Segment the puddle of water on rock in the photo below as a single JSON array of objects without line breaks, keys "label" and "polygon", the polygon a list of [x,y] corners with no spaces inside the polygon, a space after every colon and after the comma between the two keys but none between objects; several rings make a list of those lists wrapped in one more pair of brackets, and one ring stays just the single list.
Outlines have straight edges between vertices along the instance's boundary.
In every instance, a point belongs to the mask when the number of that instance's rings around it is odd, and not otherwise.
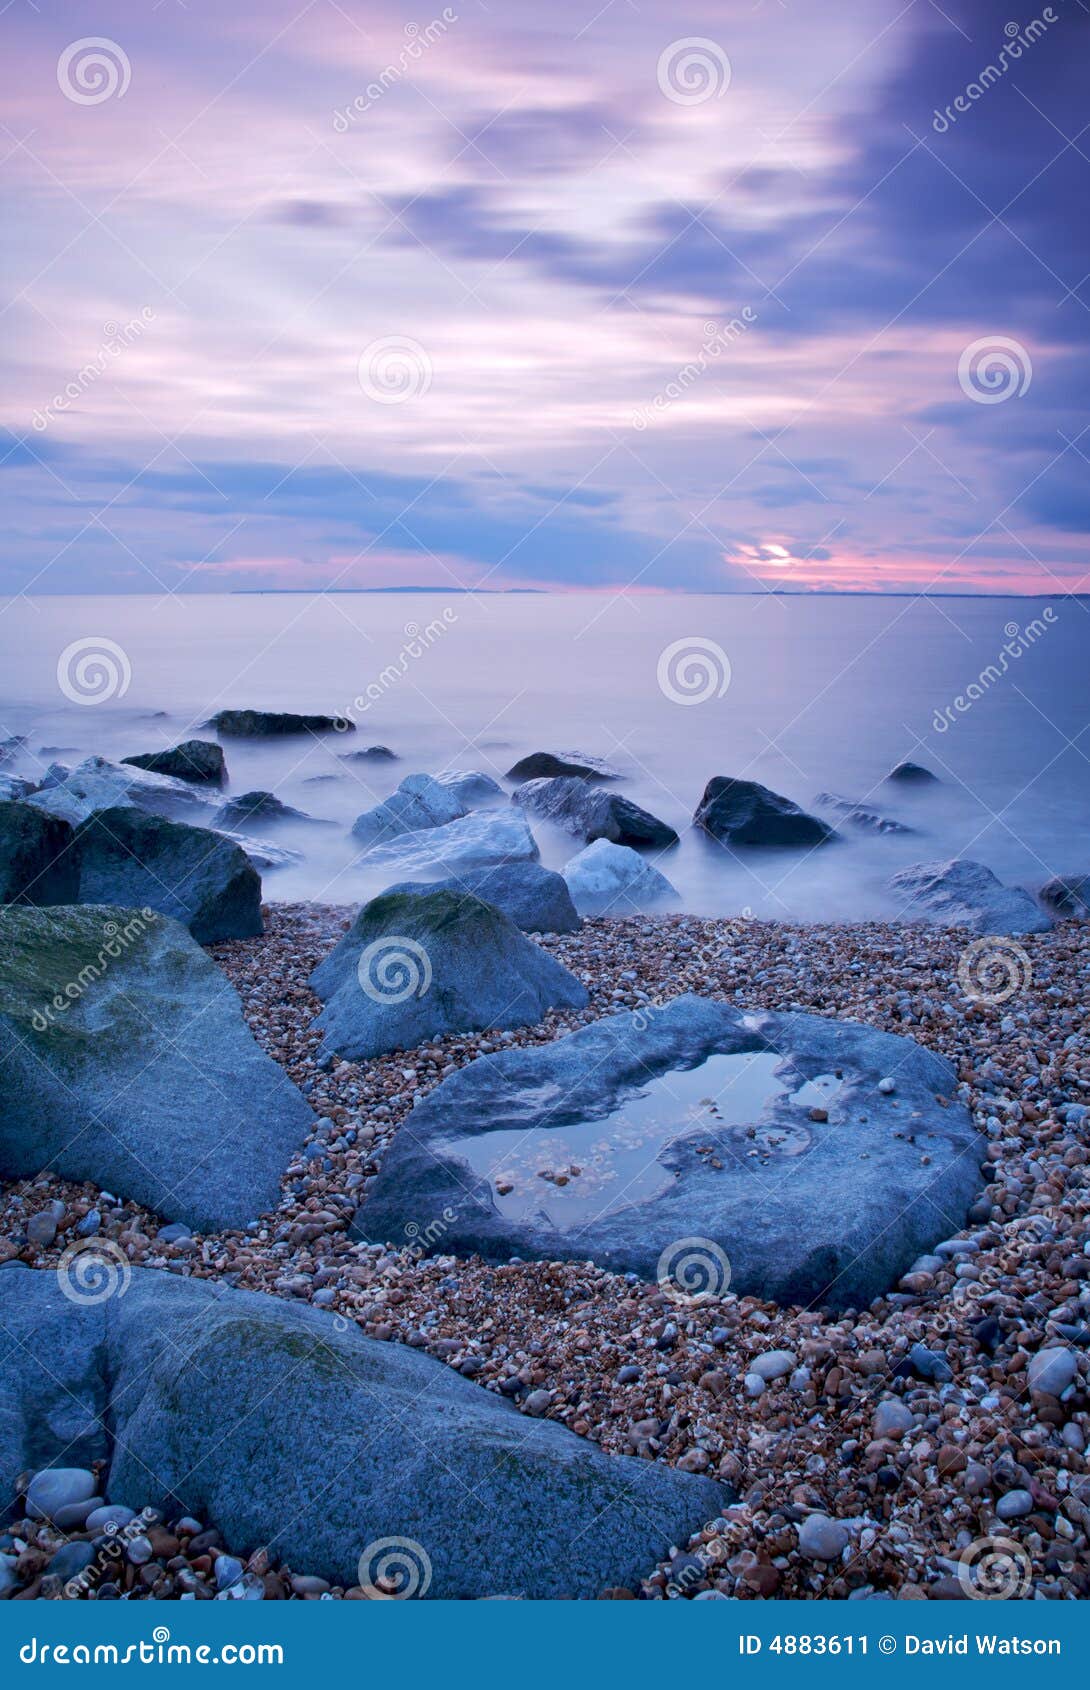
[{"label": "puddle of water on rock", "polygon": [[[519,1221],[542,1215],[556,1229],[567,1230],[658,1195],[676,1177],[657,1157],[679,1139],[688,1139],[701,1162],[712,1169],[743,1161],[757,1169],[775,1159],[801,1155],[812,1142],[808,1110],[826,1106],[843,1082],[833,1073],[803,1083],[775,1052],[715,1055],[693,1069],[668,1071],[608,1115],[554,1128],[485,1132],[449,1142],[442,1148],[465,1161],[477,1175],[490,1183],[494,1205],[503,1218]],[[769,1106],[783,1099],[799,1112],[796,1119],[768,1118]]]}]

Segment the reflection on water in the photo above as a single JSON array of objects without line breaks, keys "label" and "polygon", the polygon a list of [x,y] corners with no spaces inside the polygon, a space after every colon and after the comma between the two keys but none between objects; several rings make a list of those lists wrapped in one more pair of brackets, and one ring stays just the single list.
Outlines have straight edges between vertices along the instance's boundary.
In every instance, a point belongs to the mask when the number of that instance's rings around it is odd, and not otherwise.
[{"label": "reflection on water", "polygon": [[444,1152],[461,1158],[491,1186],[494,1204],[503,1217],[517,1221],[539,1215],[558,1230],[567,1230],[658,1194],[676,1177],[659,1156],[678,1141],[713,1172],[742,1161],[761,1168],[781,1158],[802,1155],[812,1142],[809,1110],[824,1110],[842,1083],[836,1075],[825,1074],[804,1082],[776,1052],[715,1055],[689,1070],[671,1070],[657,1077],[610,1114],[555,1128],[483,1133],[444,1144]]}]

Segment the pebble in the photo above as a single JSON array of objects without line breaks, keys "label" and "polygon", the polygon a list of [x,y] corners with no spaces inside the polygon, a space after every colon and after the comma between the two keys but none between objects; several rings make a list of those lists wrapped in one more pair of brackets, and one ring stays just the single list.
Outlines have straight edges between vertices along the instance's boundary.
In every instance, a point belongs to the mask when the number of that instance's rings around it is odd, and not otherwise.
[{"label": "pebble", "polygon": [[1039,1351],[1029,1359],[1027,1371],[1030,1388],[1035,1391],[1058,1397],[1075,1381],[1078,1371],[1077,1358],[1073,1350],[1061,1347],[1048,1347]]},{"label": "pebble", "polygon": [[899,1438],[914,1425],[914,1416],[906,1404],[900,1398],[888,1397],[879,1402],[875,1410],[872,1423],[873,1436],[877,1439]]},{"label": "pebble", "polygon": [[766,1383],[772,1382],[790,1373],[796,1364],[797,1358],[794,1352],[786,1350],[773,1350],[750,1360],[748,1368],[749,1375],[755,1375]]},{"label": "pebble", "polygon": [[801,1523],[798,1534],[798,1548],[800,1553],[809,1559],[819,1559],[825,1561],[837,1560],[851,1539],[848,1530],[843,1523],[822,1513],[812,1513]]},{"label": "pebble", "polygon": [[92,1472],[79,1468],[51,1468],[41,1470],[33,1476],[27,1488],[26,1502],[28,1515],[33,1519],[52,1518],[59,1509],[81,1503],[95,1495],[95,1479]]},{"label": "pebble", "polygon": [[1032,1512],[1034,1505],[1033,1497],[1028,1490],[1019,1489],[1007,1492],[996,1504],[996,1514],[999,1519],[1005,1521],[1020,1518]]}]

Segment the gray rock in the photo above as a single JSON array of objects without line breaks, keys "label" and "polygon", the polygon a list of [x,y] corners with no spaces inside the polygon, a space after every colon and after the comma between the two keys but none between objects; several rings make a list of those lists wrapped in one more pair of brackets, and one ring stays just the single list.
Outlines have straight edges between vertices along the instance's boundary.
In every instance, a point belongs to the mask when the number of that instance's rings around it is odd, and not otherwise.
[{"label": "gray rock", "polygon": [[505,775],[508,780],[518,783],[534,779],[543,779],[570,776],[590,781],[611,781],[621,778],[619,772],[600,759],[580,752],[567,752],[561,753],[537,752],[520,759]]},{"label": "gray rock", "polygon": [[1025,889],[1005,886],[986,865],[962,859],[914,864],[891,876],[889,887],[905,899],[907,919],[928,919],[944,926],[965,927],[981,935],[1016,935],[1047,931],[1053,926],[1050,918]]},{"label": "gray rock", "polygon": [[215,1566],[215,1573],[217,1589],[221,1591],[228,1589],[233,1585],[241,1582],[245,1570],[241,1561],[232,1555],[221,1555],[217,1560]]},{"label": "gray rock", "polygon": [[919,1376],[937,1383],[950,1383],[953,1378],[953,1373],[947,1358],[942,1352],[931,1350],[921,1342],[917,1342],[910,1348],[909,1359],[912,1367]]},{"label": "gray rock", "polygon": [[895,1397],[881,1399],[875,1410],[872,1425],[872,1431],[874,1439],[899,1439],[914,1426],[914,1417],[912,1412],[904,1402]]},{"label": "gray rock", "polygon": [[224,709],[213,716],[207,724],[223,737],[257,738],[323,734],[329,732],[355,732],[355,723],[348,718],[318,714],[304,714],[240,709]]},{"label": "gray rock", "polygon": [[[420,1595],[468,1600],[510,1591],[529,1598],[594,1597],[607,1587],[634,1587],[656,1562],[729,1505],[732,1493],[708,1478],[680,1474],[663,1464],[608,1455],[549,1418],[532,1419],[419,1350],[366,1338],[354,1325],[340,1333],[326,1316],[284,1300],[136,1268],[126,1295],[98,1304],[74,1304],[61,1293],[55,1275],[15,1265],[0,1267],[0,1318],[12,1337],[0,1361],[0,1478],[7,1489],[50,1438],[49,1422],[67,1414],[65,1383],[78,1378],[94,1416],[93,1451],[109,1460],[108,1491],[117,1501],[212,1519],[240,1558],[276,1538],[290,1520],[292,1564],[347,1587],[379,1576],[384,1539],[398,1538],[419,1570]],[[214,1413],[208,1413],[209,1380],[214,1381]]]},{"label": "gray rock", "polygon": [[999,1520],[1006,1521],[1020,1518],[1032,1512],[1034,1505],[1033,1498],[1029,1490],[1017,1489],[1008,1492],[998,1500],[995,1511]]},{"label": "gray rock", "polygon": [[778,1350],[765,1353],[752,1360],[749,1364],[750,1370],[767,1383],[772,1382],[789,1374],[795,1366],[797,1358],[793,1351]]},{"label": "gray rock", "polygon": [[108,1503],[95,1509],[87,1518],[85,1523],[87,1529],[96,1532],[105,1532],[108,1527],[121,1528],[129,1524],[137,1516],[134,1510],[118,1503]]},{"label": "gray rock", "polygon": [[538,861],[539,851],[531,831],[521,816],[510,812],[491,810],[467,816],[452,822],[405,834],[385,844],[372,847],[363,858],[368,866],[389,864],[398,868],[407,875],[446,875],[460,878],[464,873],[508,863]]},{"label": "gray rock", "polygon": [[83,1529],[89,1516],[104,1505],[104,1500],[99,1494],[83,1501],[60,1508],[53,1517],[53,1522],[59,1530],[69,1532]]},{"label": "gray rock", "polygon": [[327,1003],[315,1026],[325,1035],[319,1061],[336,1054],[357,1059],[396,1049],[411,1049],[423,1040],[446,1032],[536,1024],[551,1007],[584,1007],[588,995],[580,982],[549,954],[526,938],[502,912],[467,894],[431,890],[420,894],[383,894],[358,913],[351,932],[311,976],[311,986]]},{"label": "gray rock", "polygon": [[1030,1389],[1057,1397],[1075,1381],[1078,1371],[1077,1356],[1072,1349],[1059,1346],[1049,1346],[1035,1353],[1029,1361],[1027,1370]]},{"label": "gray rock", "polygon": [[0,800],[7,801],[14,801],[24,798],[35,790],[35,782],[21,777],[0,773]]},{"label": "gray rock", "polygon": [[564,877],[536,862],[518,862],[481,869],[468,869],[457,875],[435,882],[401,882],[386,889],[388,894],[415,893],[439,890],[468,893],[497,908],[525,932],[568,933],[579,930],[582,925]]},{"label": "gray rock", "polygon": [[621,916],[680,902],[679,894],[668,879],[630,847],[600,839],[587,846],[568,861],[562,872],[574,905],[581,915],[607,914]]},{"label": "gray rock", "polygon": [[75,826],[97,811],[132,805],[151,814],[194,821],[210,820],[213,812],[212,800],[190,782],[136,768],[113,763],[101,757],[91,757],[83,762],[59,784],[42,787],[25,801],[46,813],[58,816]]},{"label": "gray rock", "polygon": [[938,777],[925,767],[910,761],[904,761],[895,766],[885,778],[889,782],[905,785],[924,785],[938,782]]},{"label": "gray rock", "polygon": [[822,821],[807,814],[794,802],[753,781],[717,776],[708,782],[693,818],[693,825],[720,841],[732,845],[776,847],[795,847],[819,844],[837,838],[836,831]]},{"label": "gray rock", "polygon": [[26,1492],[26,1512],[31,1519],[53,1518],[60,1509],[74,1505],[95,1495],[95,1482],[93,1473],[86,1469],[77,1467],[59,1467],[40,1470],[33,1475]]},{"label": "gray rock", "polygon": [[511,799],[514,803],[553,822],[588,843],[601,839],[629,847],[666,848],[678,843],[677,831],[628,799],[601,790],[580,777],[569,776],[546,779],[531,779],[518,786]]},{"label": "gray rock", "polygon": [[218,836],[238,846],[243,850],[253,867],[261,874],[285,867],[298,865],[305,861],[304,854],[300,851],[232,831],[222,831],[215,830]]},{"label": "gray rock", "polygon": [[415,774],[405,778],[391,797],[359,816],[352,827],[352,836],[369,848],[386,845],[403,835],[443,825],[464,817],[471,806],[463,802],[456,789],[427,774]]},{"label": "gray rock", "polygon": [[455,769],[441,772],[435,778],[440,785],[448,789],[468,810],[479,806],[504,801],[504,791],[493,778],[480,771]]},{"label": "gray rock", "polygon": [[390,748],[380,745],[374,745],[369,747],[347,753],[339,754],[341,759],[350,762],[354,761],[379,762],[398,760],[397,755]]},{"label": "gray rock", "polygon": [[843,1523],[822,1513],[812,1513],[799,1526],[798,1541],[799,1552],[806,1558],[827,1561],[839,1559],[850,1540],[849,1531]]},{"label": "gray rock", "polygon": [[14,759],[25,746],[27,737],[23,735],[15,735],[0,739],[0,766],[4,766]]},{"label": "gray rock", "polygon": [[216,828],[232,830],[284,821],[303,821],[317,823],[317,819],[284,803],[272,793],[264,790],[254,790],[230,799],[219,809],[214,818]]},{"label": "gray rock", "polygon": [[45,1569],[46,1573],[58,1577],[66,1583],[85,1571],[95,1560],[96,1552],[92,1543],[80,1541],[63,1544],[50,1559]]},{"label": "gray rock", "polygon": [[54,1241],[57,1231],[57,1222],[48,1211],[40,1211],[29,1218],[26,1228],[28,1243],[39,1249],[47,1249]]},{"label": "gray rock", "polygon": [[216,742],[194,739],[162,751],[123,758],[121,763],[158,774],[184,780],[194,784],[224,785],[227,777],[226,765],[222,749]]},{"label": "gray rock", "polygon": [[[979,1188],[982,1142],[966,1110],[954,1099],[957,1075],[947,1061],[904,1038],[824,1017],[749,1011],[687,995],[667,1005],[606,1018],[546,1046],[503,1051],[480,1058],[444,1081],[417,1106],[388,1150],[355,1224],[356,1233],[377,1242],[404,1238],[409,1220],[423,1240],[432,1221],[442,1217],[438,1250],[489,1258],[591,1259],[613,1270],[658,1278],[662,1253],[680,1241],[697,1239],[730,1257],[730,1290],[787,1303],[818,1300],[860,1307],[888,1288],[922,1250],[944,1236]],[[663,1093],[661,1145],[646,1147],[642,1165],[659,1177],[648,1196],[554,1225],[543,1207],[512,1215],[499,1205],[489,1171],[489,1134],[517,1140],[537,1167],[547,1164],[552,1131],[580,1128],[609,1141],[611,1114],[632,1107],[654,1085]],[[716,1090],[727,1119],[701,1116],[695,1127],[691,1103],[704,1085]],[[810,1084],[820,1076],[837,1077],[821,1091],[828,1120],[812,1121]],[[681,1077],[715,1057],[726,1071],[715,1081]],[[877,1080],[891,1069],[899,1075],[897,1100],[880,1097]],[[699,1147],[718,1147],[718,1169]],[[742,1101],[731,1111],[732,1088]]]},{"label": "gray rock", "polygon": [[201,945],[262,934],[261,878],[241,846],[203,829],[126,806],[96,812],[76,829],[72,846],[79,870],[79,903],[149,908],[183,923]]},{"label": "gray rock", "polygon": [[68,821],[44,813],[27,803],[0,801],[0,904],[25,903],[42,906],[75,901],[78,891],[78,868],[71,851],[73,833]]},{"label": "gray rock", "polygon": [[881,834],[909,834],[917,831],[901,822],[861,804],[829,792],[821,792],[814,801],[821,807],[832,811],[851,826],[862,831]]},{"label": "gray rock", "polygon": [[181,925],[154,913],[95,906],[65,906],[45,911],[14,906],[0,912],[0,1177],[23,1179],[48,1168],[61,1179],[94,1181],[204,1232],[242,1225],[280,1200],[280,1175],[314,1121],[310,1107],[278,1066],[258,1048],[243,1019],[238,995]]},{"label": "gray rock", "polygon": [[1058,915],[1067,918],[1085,919],[1090,916],[1090,874],[1076,874],[1054,876],[1040,888],[1038,895],[1042,902]]}]

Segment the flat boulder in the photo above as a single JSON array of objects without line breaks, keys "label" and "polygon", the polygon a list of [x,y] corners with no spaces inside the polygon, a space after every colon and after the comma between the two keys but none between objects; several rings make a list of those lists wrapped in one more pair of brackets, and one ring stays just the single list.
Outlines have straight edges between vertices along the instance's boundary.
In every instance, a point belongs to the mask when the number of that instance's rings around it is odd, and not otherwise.
[{"label": "flat boulder", "polygon": [[882,834],[909,834],[917,831],[894,818],[873,809],[868,806],[829,792],[818,793],[815,801],[819,807],[826,809],[837,815],[844,822],[861,831]]},{"label": "flat boulder", "polygon": [[508,770],[505,779],[519,783],[534,779],[570,776],[590,781],[611,781],[621,778],[620,773],[601,759],[579,752],[567,752],[556,754],[548,752],[536,752],[521,759]]},{"label": "flat boulder", "polygon": [[891,876],[888,887],[905,900],[906,919],[929,920],[944,926],[969,928],[981,935],[1016,935],[1048,931],[1054,925],[1050,917],[1027,891],[1006,885],[984,864],[962,859],[914,864]]},{"label": "flat boulder", "polygon": [[305,714],[239,709],[223,709],[213,716],[207,724],[223,737],[255,738],[321,734],[329,732],[355,732],[355,724],[350,718],[320,714]]},{"label": "flat boulder", "polygon": [[1054,876],[1041,887],[1038,896],[1047,907],[1059,917],[1085,919],[1090,916],[1090,874],[1076,874]]},{"label": "flat boulder", "polygon": [[404,834],[444,825],[465,816],[471,808],[460,796],[456,788],[427,774],[420,773],[406,777],[390,797],[357,818],[351,830],[353,837],[368,847],[384,845]]},{"label": "flat boulder", "polygon": [[385,889],[389,893],[418,893],[438,890],[468,893],[497,908],[524,932],[569,933],[579,930],[582,924],[564,877],[536,862],[515,862],[479,869],[468,869],[455,876],[433,882],[402,882]]},{"label": "flat boulder", "polygon": [[530,828],[522,817],[507,811],[494,810],[466,816],[446,824],[408,833],[373,847],[366,853],[364,860],[368,865],[389,864],[407,875],[422,874],[428,876],[455,875],[504,864],[537,862],[539,850]]},{"label": "flat boulder", "polygon": [[693,819],[694,825],[718,840],[731,845],[785,847],[802,847],[824,843],[837,837],[835,830],[823,821],[806,813],[794,802],[753,781],[717,776],[708,782]]},{"label": "flat boulder", "polygon": [[314,1026],[325,1036],[318,1060],[327,1060],[334,1054],[356,1060],[414,1046],[443,1033],[534,1025],[553,1007],[583,1008],[588,1000],[585,988],[565,967],[523,935],[504,913],[469,894],[427,890],[420,893],[383,894],[360,909],[351,930],[311,976],[310,985],[327,1004]]},{"label": "flat boulder", "polygon": [[905,785],[922,785],[938,783],[938,777],[926,767],[910,761],[905,761],[896,765],[884,779],[889,782]]},{"label": "flat boulder", "polygon": [[635,848],[664,848],[677,844],[679,836],[675,830],[628,799],[597,789],[580,777],[559,777],[546,779],[530,779],[519,785],[512,795],[512,802],[557,824],[588,843],[601,839]]},{"label": "flat boulder", "polygon": [[99,1301],[71,1301],[58,1274],[11,1264],[0,1269],[0,1323],[8,1335],[0,1365],[0,1481],[11,1496],[21,1473],[52,1464],[106,1462],[103,1489],[112,1505],[187,1512],[214,1523],[234,1552],[245,1557],[262,1546],[334,1584],[374,1589],[384,1572],[397,1573],[397,1594],[435,1599],[596,1597],[609,1588],[636,1588],[668,1554],[736,1499],[727,1486],[656,1462],[606,1454],[553,1419],[532,1417],[420,1350],[378,1341],[314,1308],[209,1281],[135,1267],[122,1293]]},{"label": "flat boulder", "polygon": [[147,908],[181,922],[201,945],[262,934],[260,875],[242,846],[206,829],[172,821],[128,806],[96,812],[74,831],[73,849],[79,873],[78,896],[73,902]]},{"label": "flat boulder", "polygon": [[0,800],[0,904],[25,903],[35,905],[48,905],[76,901],[78,893],[78,868],[72,849],[73,829],[64,819],[46,814],[25,802]]},{"label": "flat boulder", "polygon": [[203,1232],[242,1227],[280,1201],[280,1177],[314,1122],[310,1107],[279,1066],[263,1053],[246,1026],[237,993],[184,927],[154,910],[79,905],[40,910],[13,906],[0,910],[0,1177],[26,1180],[46,1169],[65,1180],[89,1181]]},{"label": "flat boulder", "polygon": [[96,756],[87,759],[71,772],[60,768],[61,779],[45,784],[26,801],[45,812],[59,816],[76,826],[95,812],[130,804],[153,814],[195,820],[212,818],[212,802],[189,781],[130,766],[124,766]]},{"label": "flat boulder", "polygon": [[574,905],[581,915],[627,915],[679,902],[679,894],[667,878],[631,848],[599,839],[570,859],[562,872]]},{"label": "flat boulder", "polygon": [[214,742],[196,739],[187,741],[167,750],[123,758],[122,764],[187,781],[193,784],[224,785],[228,776],[222,748]]},{"label": "flat boulder", "polygon": [[415,1107],[388,1150],[354,1226],[357,1235],[379,1243],[413,1236],[456,1255],[583,1260],[658,1281],[672,1301],[700,1300],[730,1292],[779,1302],[863,1306],[893,1285],[918,1255],[949,1234],[980,1188],[983,1142],[956,1095],[957,1077],[950,1063],[905,1038],[820,1016],[751,1011],[689,995],[667,1004],[609,1017],[549,1044],[482,1056],[443,1082]]}]

